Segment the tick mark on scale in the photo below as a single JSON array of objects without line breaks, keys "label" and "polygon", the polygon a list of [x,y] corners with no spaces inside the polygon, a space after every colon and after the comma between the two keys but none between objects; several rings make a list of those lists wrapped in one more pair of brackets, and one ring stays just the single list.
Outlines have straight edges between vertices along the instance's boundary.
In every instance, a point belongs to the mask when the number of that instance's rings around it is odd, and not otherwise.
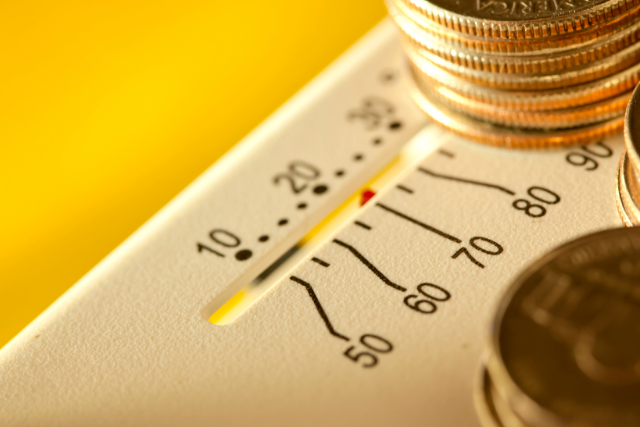
[{"label": "tick mark on scale", "polygon": [[405,186],[399,184],[395,187],[398,189],[410,194],[413,194],[414,191],[411,189]]},{"label": "tick mark on scale", "polygon": [[355,160],[353,161],[360,161],[365,157],[361,154],[359,153],[355,155],[354,155],[353,159]]},{"label": "tick mark on scale", "polygon": [[301,210],[306,209],[308,205],[307,204],[307,203],[302,202],[297,205],[297,209]]},{"label": "tick mark on scale", "polygon": [[379,145],[383,143],[381,142],[383,142],[381,138],[376,138],[372,141],[373,145]]},{"label": "tick mark on scale", "polygon": [[240,261],[243,261],[248,259],[252,256],[252,252],[251,251],[247,249],[245,249],[238,251],[235,255],[236,259]]},{"label": "tick mark on scale", "polygon": [[335,176],[338,177],[342,177],[345,173],[345,171],[343,170],[338,170],[335,172]]},{"label": "tick mark on scale", "polygon": [[259,243],[260,242],[267,242],[269,240],[269,236],[267,235],[263,235],[258,238]]},{"label": "tick mark on scale", "polygon": [[367,230],[371,230],[372,228],[372,227],[366,224],[359,221],[355,221],[354,224],[359,226]]},{"label": "tick mark on scale", "polygon": [[288,219],[284,218],[278,221],[278,225],[280,226],[284,226],[284,225],[288,224]]},{"label": "tick mark on scale", "polygon": [[328,267],[331,265],[325,261],[322,260],[316,257],[314,257],[310,260],[324,267]]}]

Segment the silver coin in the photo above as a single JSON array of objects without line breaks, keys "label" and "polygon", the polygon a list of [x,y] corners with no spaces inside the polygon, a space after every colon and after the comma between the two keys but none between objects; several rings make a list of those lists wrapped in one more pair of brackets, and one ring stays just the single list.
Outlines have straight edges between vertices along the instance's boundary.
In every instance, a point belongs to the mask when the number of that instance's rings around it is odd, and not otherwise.
[{"label": "silver coin", "polygon": [[504,298],[495,321],[491,358],[488,363],[489,373],[498,392],[507,402],[510,409],[528,425],[599,427],[640,427],[640,228],[622,228],[600,232],[580,238],[552,251],[526,270],[515,282]]}]

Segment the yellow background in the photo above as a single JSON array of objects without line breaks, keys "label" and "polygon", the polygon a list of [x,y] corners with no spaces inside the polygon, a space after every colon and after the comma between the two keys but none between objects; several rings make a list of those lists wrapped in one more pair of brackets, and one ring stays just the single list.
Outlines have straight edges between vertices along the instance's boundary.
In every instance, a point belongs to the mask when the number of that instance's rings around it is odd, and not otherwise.
[{"label": "yellow background", "polygon": [[383,17],[385,12],[382,0],[324,0],[316,2],[285,0],[255,1],[133,1],[115,0],[107,1],[5,1],[0,8],[0,183],[0,348],[177,193]]}]

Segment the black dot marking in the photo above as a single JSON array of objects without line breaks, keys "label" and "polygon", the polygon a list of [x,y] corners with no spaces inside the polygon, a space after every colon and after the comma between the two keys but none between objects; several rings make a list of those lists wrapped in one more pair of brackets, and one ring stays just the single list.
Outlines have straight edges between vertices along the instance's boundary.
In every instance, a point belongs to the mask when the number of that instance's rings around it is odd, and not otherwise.
[{"label": "black dot marking", "polygon": [[395,72],[391,71],[387,71],[387,72],[382,73],[381,78],[383,82],[391,82],[395,80],[396,76]]},{"label": "black dot marking", "polygon": [[335,176],[337,177],[341,177],[345,174],[344,170],[338,170],[335,172]]},{"label": "black dot marking", "polygon": [[398,121],[396,121],[389,124],[389,129],[392,130],[398,130],[402,128],[402,122]]},{"label": "black dot marking", "polygon": [[354,155],[353,159],[355,160],[353,161],[360,161],[365,157],[361,154],[358,154]]},{"label": "black dot marking", "polygon": [[373,145],[379,145],[383,143],[381,142],[383,142],[381,138],[376,138],[372,141]]},{"label": "black dot marking", "polygon": [[301,210],[306,209],[308,205],[307,204],[307,203],[302,202],[297,205],[297,209]]},{"label": "black dot marking", "polygon": [[238,251],[235,255],[236,259],[240,261],[243,261],[248,259],[252,256],[252,252],[251,251],[247,249],[245,249]]},{"label": "black dot marking", "polygon": [[263,235],[258,238],[259,243],[260,242],[265,242],[269,240],[269,236],[267,235]]},{"label": "black dot marking", "polygon": [[319,195],[324,194],[327,190],[328,192],[328,187],[325,185],[321,184],[314,187],[312,191],[313,191],[314,194]]},{"label": "black dot marking", "polygon": [[279,226],[283,226],[287,224],[288,223],[288,219],[284,218],[280,220],[279,220],[278,224]]}]

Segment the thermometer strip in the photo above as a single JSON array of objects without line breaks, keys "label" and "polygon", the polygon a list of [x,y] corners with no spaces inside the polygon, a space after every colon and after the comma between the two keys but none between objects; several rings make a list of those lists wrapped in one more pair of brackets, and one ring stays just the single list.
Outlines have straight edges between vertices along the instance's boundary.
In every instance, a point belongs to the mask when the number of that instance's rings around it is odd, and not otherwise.
[{"label": "thermometer strip", "polygon": [[[589,147],[539,153],[512,152],[474,145],[430,127],[409,142],[440,147],[379,194],[228,326],[216,326],[206,321],[209,315],[292,246],[315,225],[388,162],[407,139],[426,123],[398,83],[383,77],[401,66],[400,48],[390,22],[385,22],[345,57],[198,180],[68,292],[0,352],[0,425],[270,425],[402,425],[477,426],[471,402],[471,384],[480,355],[483,333],[496,299],[521,268],[557,244],[591,231],[620,225],[613,194],[615,171],[623,145],[619,137]],[[581,156],[599,165],[587,170]]]},{"label": "thermometer strip", "polygon": [[[356,414],[373,425],[388,425],[396,418],[408,425],[423,425],[425,413],[436,426],[478,425],[472,403],[472,383],[480,361],[483,336],[497,299],[517,273],[527,264],[559,244],[589,232],[622,225],[615,208],[613,186],[618,155],[624,150],[621,136],[597,143],[609,153],[598,159],[599,169],[590,171],[571,162],[578,155],[587,155],[596,145],[541,153],[505,152],[468,143],[452,135],[443,147],[456,156],[447,165],[436,152],[407,173],[406,177],[374,198],[331,238],[270,291],[233,325],[241,336],[242,332],[269,335],[269,340],[261,341],[261,349],[277,338],[278,346],[295,343],[296,351],[283,364],[299,364],[312,353],[321,354],[304,366],[324,373],[337,372],[331,385],[320,381],[311,388],[337,405],[343,399],[360,408],[370,404],[373,409]],[[306,415],[321,415],[311,405],[300,402]],[[298,383],[287,371],[278,371],[278,378]],[[423,171],[451,170],[437,179]],[[547,206],[546,210],[524,208],[519,200],[527,200],[528,206]],[[370,380],[375,382],[375,392],[362,394]],[[400,185],[414,188],[413,194],[395,191]],[[308,372],[296,370],[308,382],[314,376]],[[477,209],[492,216],[483,218],[472,213]],[[302,342],[290,338],[294,336],[315,337]],[[268,364],[260,369],[277,370],[277,364]],[[304,284],[312,301],[296,285]],[[400,417],[398,407],[412,416]],[[277,323],[280,332],[268,334]],[[277,309],[285,310],[272,321]],[[313,261],[320,258],[328,267]],[[455,218],[460,212],[466,221]],[[358,223],[370,225],[364,230]],[[465,206],[473,208],[465,213]]]}]

